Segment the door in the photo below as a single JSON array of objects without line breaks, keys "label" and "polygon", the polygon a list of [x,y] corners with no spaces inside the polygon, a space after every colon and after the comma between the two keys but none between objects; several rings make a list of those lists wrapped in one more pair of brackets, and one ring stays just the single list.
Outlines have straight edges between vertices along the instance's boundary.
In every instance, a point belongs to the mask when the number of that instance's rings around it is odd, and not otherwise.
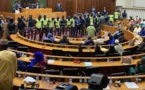
[{"label": "door", "polygon": [[73,0],[65,0],[65,11],[67,12],[67,16],[73,16]]}]

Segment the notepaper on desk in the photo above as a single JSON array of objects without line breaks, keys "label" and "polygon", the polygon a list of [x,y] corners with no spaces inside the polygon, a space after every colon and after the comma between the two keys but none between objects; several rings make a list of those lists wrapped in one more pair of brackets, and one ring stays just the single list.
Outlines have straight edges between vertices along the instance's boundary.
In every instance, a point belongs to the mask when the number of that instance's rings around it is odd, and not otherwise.
[{"label": "notepaper on desk", "polygon": [[92,66],[92,62],[84,62],[85,64],[85,66]]},{"label": "notepaper on desk", "polygon": [[110,90],[110,87],[108,85],[105,89],[104,87],[103,90]]},{"label": "notepaper on desk", "polygon": [[135,82],[125,82],[125,86],[126,85],[128,89],[134,90],[138,90],[139,88]]},{"label": "notepaper on desk", "polygon": [[51,64],[56,60],[53,59],[48,59],[47,63]]},{"label": "notepaper on desk", "polygon": [[142,42],[138,40],[137,41],[136,39],[135,44],[140,44]]}]

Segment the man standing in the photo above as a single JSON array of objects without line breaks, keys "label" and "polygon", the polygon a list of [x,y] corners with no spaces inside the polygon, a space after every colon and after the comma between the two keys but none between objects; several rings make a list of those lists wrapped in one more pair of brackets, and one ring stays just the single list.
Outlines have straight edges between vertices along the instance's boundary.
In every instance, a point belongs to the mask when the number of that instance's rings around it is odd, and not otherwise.
[{"label": "man standing", "polygon": [[71,28],[70,33],[70,37],[74,37],[75,31],[75,19],[73,17],[71,20]]},{"label": "man standing", "polygon": [[46,15],[44,15],[43,20],[43,24],[42,33],[42,37],[44,32],[45,32],[45,36],[47,37],[48,31],[48,17],[47,19]]},{"label": "man standing", "polygon": [[70,35],[71,23],[71,19],[69,15],[68,18],[66,20],[67,24],[66,22],[66,36],[67,34],[67,30],[69,30],[69,37]]},{"label": "man standing", "polygon": [[62,34],[64,35],[65,31],[65,30],[66,21],[63,15],[62,18],[60,22],[60,26]]},{"label": "man standing", "polygon": [[35,23],[34,22],[34,18],[33,20],[32,15],[29,15],[29,18],[27,19],[28,25],[28,39],[31,35],[31,39],[33,39],[33,31]]},{"label": "man standing", "polygon": [[86,31],[88,35],[88,36],[93,37],[95,36],[96,29],[95,28],[93,25],[93,23],[91,23],[90,26],[88,26]]},{"label": "man standing", "polygon": [[55,18],[55,25],[56,31],[56,35],[61,36],[60,25],[60,20],[58,16],[56,20]]},{"label": "man standing", "polygon": [[54,23],[54,18],[51,18],[49,21],[49,31],[47,32],[52,33],[53,36]]},{"label": "man standing", "polygon": [[36,29],[34,37],[34,41],[36,38],[37,33],[39,33],[39,42],[42,38],[41,34],[42,36],[42,28],[43,20],[41,14],[40,16],[39,14],[38,19],[36,19]]}]

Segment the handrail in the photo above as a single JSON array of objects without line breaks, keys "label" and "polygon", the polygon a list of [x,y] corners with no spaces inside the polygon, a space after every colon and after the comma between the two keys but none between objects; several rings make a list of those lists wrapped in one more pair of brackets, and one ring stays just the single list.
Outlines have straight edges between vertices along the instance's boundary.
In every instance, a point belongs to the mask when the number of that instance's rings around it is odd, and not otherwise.
[{"label": "handrail", "polygon": [[[119,56],[115,57],[117,56],[114,57],[77,57],[63,56],[49,55],[43,55],[46,57],[52,58],[56,58],[69,59],[77,59],[84,60],[82,59],[87,60],[85,59],[90,60],[103,59],[115,59],[120,58],[120,59],[123,57]],[[15,52],[22,53],[27,55],[31,55],[31,56],[35,54],[30,52],[28,52],[30,53],[21,51],[9,49],[8,50]],[[130,55],[128,56],[134,58],[138,57],[145,56],[145,53],[141,53],[143,54]],[[125,57],[129,57],[127,56],[122,56]]]},{"label": "handrail", "polygon": [[[77,76],[71,76],[57,75],[52,75],[40,74],[36,73],[26,72],[17,71],[17,74],[20,74],[25,75],[23,74],[28,75],[34,76],[38,75],[42,77],[46,77],[55,78],[60,78],[69,79],[70,77],[74,79],[90,79],[90,77],[86,76],[88,77],[83,76],[85,77]],[[126,79],[131,78],[129,79],[134,79],[137,77],[134,75],[130,75],[132,76],[108,76],[108,79],[114,79],[112,80],[121,79]],[[145,78],[145,75],[138,75],[138,78]]]},{"label": "handrail", "polygon": [[[37,41],[29,39],[26,38],[22,36],[18,33],[17,32],[17,36],[24,40],[35,43],[47,45],[54,46],[56,46],[61,47],[59,46],[64,47],[66,46],[67,47],[73,47],[77,48],[80,46],[76,45],[66,45],[60,44],[48,43]],[[130,33],[130,35],[125,35],[123,36],[127,36],[131,37],[131,34],[133,38],[130,40],[126,42],[124,42],[119,44],[126,45],[127,45],[136,38],[134,34],[131,32],[127,30],[124,30],[122,31],[127,32],[127,34]],[[80,47],[88,47],[88,45],[83,45]],[[90,46],[89,47],[93,48],[96,46],[94,45]],[[112,46],[110,45],[100,45],[103,46]],[[104,27],[106,27],[105,24]],[[109,27],[108,25],[107,27]],[[106,29],[105,28],[105,30],[106,30]],[[107,31],[108,31],[108,30],[107,29]],[[141,41],[142,43],[142,40]]]}]

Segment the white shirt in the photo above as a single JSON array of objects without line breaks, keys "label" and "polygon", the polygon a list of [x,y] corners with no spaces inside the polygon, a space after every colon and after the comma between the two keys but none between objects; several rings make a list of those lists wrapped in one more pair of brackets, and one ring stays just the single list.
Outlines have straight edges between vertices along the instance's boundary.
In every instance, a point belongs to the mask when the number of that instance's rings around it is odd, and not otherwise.
[{"label": "white shirt", "polygon": [[105,41],[101,38],[98,39],[93,41],[98,44],[103,44],[104,42]]},{"label": "white shirt", "polygon": [[138,28],[136,27],[133,32],[135,33],[139,33],[141,30],[141,28],[139,26]]},{"label": "white shirt", "polygon": [[116,52],[120,53],[118,54],[122,56],[123,54],[124,49],[123,51],[122,46],[122,45],[120,44],[114,46]]},{"label": "white shirt", "polygon": [[16,15],[17,14],[21,12],[19,10],[15,10]]}]

